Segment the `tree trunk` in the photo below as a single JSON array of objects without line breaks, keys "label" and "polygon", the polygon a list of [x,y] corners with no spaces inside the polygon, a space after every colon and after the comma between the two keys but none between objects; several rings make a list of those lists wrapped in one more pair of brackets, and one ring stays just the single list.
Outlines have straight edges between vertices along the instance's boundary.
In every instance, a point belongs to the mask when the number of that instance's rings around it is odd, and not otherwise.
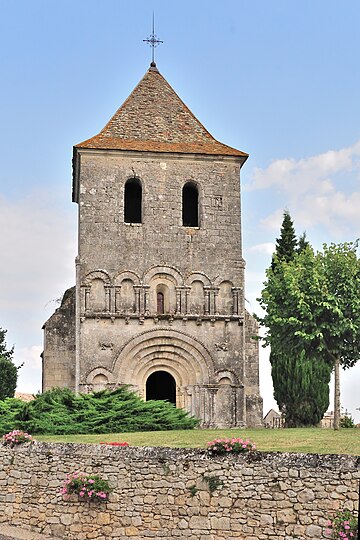
[{"label": "tree trunk", "polygon": [[334,367],[334,430],[338,430],[340,426],[340,361],[339,357],[336,357]]}]

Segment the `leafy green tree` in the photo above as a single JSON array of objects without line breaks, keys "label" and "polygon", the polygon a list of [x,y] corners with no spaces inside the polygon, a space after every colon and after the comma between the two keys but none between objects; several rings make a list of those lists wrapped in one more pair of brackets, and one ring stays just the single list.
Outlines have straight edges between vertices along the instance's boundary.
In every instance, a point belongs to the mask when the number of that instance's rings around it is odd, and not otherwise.
[{"label": "leafy green tree", "polygon": [[13,357],[14,347],[8,350],[7,349],[5,338],[7,331],[0,328],[0,356],[9,360],[12,360]]},{"label": "leafy green tree", "polygon": [[0,375],[1,373],[0,382],[0,400],[4,400],[5,398],[14,396],[17,382],[18,372],[17,368],[14,364],[12,360],[14,348],[7,350],[5,339],[6,333],[7,331],[0,328]]},{"label": "leafy green tree", "polygon": [[321,290],[324,303],[322,307],[322,334],[318,344],[318,349],[334,366],[335,389],[334,396],[334,428],[339,430],[340,420],[340,365],[345,369],[353,367],[360,357],[360,260],[357,255],[359,242],[357,241],[347,243],[323,245],[323,253],[318,254],[319,273],[323,274],[325,278],[325,289]]},{"label": "leafy green tree", "polygon": [[323,245],[323,251],[315,254],[309,245],[289,262],[280,261],[275,272],[268,271],[268,280],[265,285],[260,302],[267,314],[259,320],[267,329],[265,340],[280,357],[287,357],[290,350],[297,359],[303,357],[327,364],[335,371],[335,412],[334,427],[338,430],[340,411],[339,366],[346,368],[353,366],[360,356],[360,262],[357,256],[358,243],[350,243]]}]

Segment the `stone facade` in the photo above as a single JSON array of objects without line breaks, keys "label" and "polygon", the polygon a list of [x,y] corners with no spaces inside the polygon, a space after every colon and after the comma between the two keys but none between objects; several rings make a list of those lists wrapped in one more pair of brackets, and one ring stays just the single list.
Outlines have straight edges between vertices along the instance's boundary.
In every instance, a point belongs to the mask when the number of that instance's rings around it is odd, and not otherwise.
[{"label": "stone facade", "polygon": [[[326,532],[327,520],[345,508],[356,511],[358,502],[359,464],[356,456],[259,453],[211,458],[205,451],[161,448],[119,448],[91,445],[37,443],[29,447],[8,448],[0,446],[0,533],[5,523],[56,536],[60,540],[101,540],[131,538],[135,540],[169,539],[210,540],[230,539],[245,540],[321,540],[329,537]],[[67,474],[76,470],[98,475],[108,480],[113,490],[107,503],[90,503],[81,501],[75,496],[65,502],[60,492]]]},{"label": "stone facade", "polygon": [[[128,384],[143,397],[168,399],[200,419],[202,427],[259,426],[262,421],[262,401],[259,395],[259,370],[257,334],[257,325],[244,306],[244,263],[241,247],[240,169],[248,156],[244,153],[221,144],[212,137],[181,101],[153,65],[138,86],[100,134],[75,147],[73,198],[79,206],[79,247],[76,289],[45,324],[44,375],[44,390],[57,386],[68,386],[82,392]],[[187,206],[193,208],[189,224],[186,219]],[[137,215],[127,218],[129,209]]]}]

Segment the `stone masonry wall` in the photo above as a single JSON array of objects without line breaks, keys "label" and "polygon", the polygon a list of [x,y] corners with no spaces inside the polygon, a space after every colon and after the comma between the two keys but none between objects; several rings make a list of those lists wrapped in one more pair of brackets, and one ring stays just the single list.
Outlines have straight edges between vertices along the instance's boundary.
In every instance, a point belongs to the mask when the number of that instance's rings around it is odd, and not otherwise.
[{"label": "stone masonry wall", "polygon": [[[100,269],[106,270],[109,274],[131,270],[141,275],[153,265],[163,264],[174,266],[185,276],[192,272],[204,272],[211,278],[219,277],[232,281],[234,286],[243,287],[243,262],[241,257],[240,163],[235,159],[180,158],[176,156],[163,155],[152,158],[145,154],[98,154],[87,153],[81,157],[81,166],[79,208],[79,235],[80,279],[90,272]],[[124,223],[124,187],[127,180],[134,177],[140,179],[142,186],[142,224]],[[182,225],[182,191],[184,184],[189,181],[196,183],[199,191],[199,227],[186,227]]]},{"label": "stone masonry wall", "polygon": [[[127,538],[139,539],[168,538],[182,538],[192,540],[211,540],[235,538],[241,540],[288,540],[325,539],[327,519],[339,509],[356,509],[360,474],[358,458],[354,456],[260,453],[212,458],[205,451],[159,448],[120,448],[95,445],[37,443],[29,447],[0,447],[0,533],[2,523],[12,524],[68,540],[85,540],[95,538],[99,540]],[[59,492],[67,474],[76,470],[99,474],[110,481],[113,491],[107,503],[89,503],[76,500],[64,501]]]},{"label": "stone masonry wall", "polygon": [[44,335],[43,370],[43,391],[47,390],[54,387],[64,387],[75,388],[75,286],[65,292],[61,305],[49,319],[45,323],[43,329],[45,330]]}]

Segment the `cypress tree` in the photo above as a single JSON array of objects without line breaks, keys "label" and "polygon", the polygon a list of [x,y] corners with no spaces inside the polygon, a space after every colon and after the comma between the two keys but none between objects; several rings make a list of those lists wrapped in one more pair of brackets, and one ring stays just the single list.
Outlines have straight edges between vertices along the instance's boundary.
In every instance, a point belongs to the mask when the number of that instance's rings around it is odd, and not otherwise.
[{"label": "cypress tree", "polygon": [[293,221],[288,210],[285,210],[283,214],[283,220],[280,232],[280,237],[276,239],[275,253],[273,257],[271,265],[271,269],[275,271],[277,262],[284,261],[288,262],[293,259],[296,253],[298,243],[295,232]]},{"label": "cypress tree", "polygon": [[284,356],[278,352],[275,356],[276,360],[272,362],[272,376],[274,387],[274,397],[278,405],[280,410],[284,415],[286,427],[296,427],[318,425],[329,405],[329,385],[332,368],[330,364],[318,359],[307,357],[304,350],[297,354]]},{"label": "cypress tree", "polygon": [[310,246],[310,244],[307,239],[306,236],[306,232],[304,231],[302,235],[300,235],[298,242],[298,244],[297,253],[301,253],[307,246]]}]

